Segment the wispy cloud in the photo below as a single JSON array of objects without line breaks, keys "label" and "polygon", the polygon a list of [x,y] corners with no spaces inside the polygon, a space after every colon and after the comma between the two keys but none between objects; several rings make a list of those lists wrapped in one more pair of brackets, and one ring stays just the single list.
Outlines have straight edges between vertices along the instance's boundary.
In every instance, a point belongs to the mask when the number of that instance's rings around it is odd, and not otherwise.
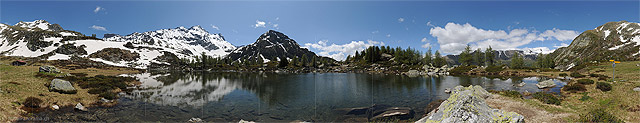
[{"label": "wispy cloud", "polygon": [[[486,48],[490,46],[494,49],[498,50],[521,49],[520,47],[535,41],[545,41],[553,39],[560,41],[570,40],[574,38],[578,35],[578,32],[571,30],[563,30],[557,29],[547,30],[540,34],[537,30],[521,29],[515,29],[506,31],[504,30],[486,30],[477,28],[468,23],[464,24],[449,23],[442,27],[435,27],[430,29],[430,33],[433,37],[437,38],[437,42],[440,44],[440,48],[443,53],[452,53],[456,54],[463,50],[468,44],[472,46],[472,48]],[[536,50],[544,50],[549,51],[549,50],[537,48]]]},{"label": "wispy cloud", "polygon": [[88,27],[95,30],[104,31],[108,31],[105,27],[94,25],[90,26],[92,27]]},{"label": "wispy cloud", "polygon": [[328,44],[328,40],[322,40],[315,43],[307,43],[304,45],[306,48],[310,48],[314,49],[319,50],[318,55],[330,57],[337,60],[343,60],[345,59],[347,55],[351,55],[355,54],[356,51],[361,51],[365,49],[370,46],[379,45],[385,46],[384,42],[374,41],[370,40],[364,41],[353,41],[349,42],[351,43],[338,45],[339,44]]},{"label": "wispy cloud", "polygon": [[262,27],[264,27],[262,28],[266,27],[265,24],[266,26],[266,22],[264,21],[256,20],[256,25],[255,23],[253,27],[255,28]]},{"label": "wispy cloud", "polygon": [[105,9],[105,8],[98,6],[97,5],[93,12],[96,13],[101,12],[99,11],[104,11]]},{"label": "wispy cloud", "polygon": [[212,28],[218,30],[219,30],[219,27],[215,25],[211,25]]},{"label": "wispy cloud", "polygon": [[387,34],[386,37],[388,37],[388,38],[392,36],[389,34]]},{"label": "wispy cloud", "polygon": [[405,19],[403,18],[398,18],[398,22],[401,23],[405,21]]}]

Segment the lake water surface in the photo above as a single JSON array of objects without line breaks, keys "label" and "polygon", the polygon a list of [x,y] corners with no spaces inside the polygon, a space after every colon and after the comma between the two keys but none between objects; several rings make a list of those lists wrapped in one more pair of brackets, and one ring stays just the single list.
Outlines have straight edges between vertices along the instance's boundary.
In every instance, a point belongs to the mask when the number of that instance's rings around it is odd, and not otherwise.
[{"label": "lake water surface", "polygon": [[[241,120],[258,121],[322,121],[340,121],[344,114],[340,109],[370,106],[374,104],[383,104],[398,107],[410,107],[416,112],[415,119],[419,119],[425,113],[424,109],[431,101],[448,98],[448,94],[444,93],[445,88],[452,88],[458,85],[466,86],[473,85],[479,85],[488,90],[516,90],[522,92],[535,92],[542,91],[557,92],[567,83],[560,81],[555,81],[558,86],[548,89],[538,89],[534,84],[546,78],[530,77],[496,78],[457,76],[423,77],[411,77],[395,75],[350,73],[317,73],[295,74],[262,73],[210,72],[183,73],[177,72],[173,73],[148,73],[129,75],[138,77],[142,83],[140,88],[122,95],[117,106],[105,108],[94,108],[88,113],[94,115],[87,120],[80,117],[80,121],[172,121],[183,122],[195,117],[208,121],[237,121]],[[64,113],[45,113],[55,121],[67,121],[56,117],[68,117],[78,115],[83,112],[70,112]],[[527,84],[523,87],[512,86],[522,82]]]}]

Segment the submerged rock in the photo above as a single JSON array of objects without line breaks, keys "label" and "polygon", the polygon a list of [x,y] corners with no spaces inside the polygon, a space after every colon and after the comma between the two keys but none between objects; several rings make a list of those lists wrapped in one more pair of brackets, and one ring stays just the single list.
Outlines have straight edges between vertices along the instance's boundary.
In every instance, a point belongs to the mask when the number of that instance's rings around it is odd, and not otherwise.
[{"label": "submerged rock", "polygon": [[554,81],[550,79],[548,80],[542,81],[535,85],[540,89],[546,88],[553,87],[556,85]]},{"label": "submerged rock", "polygon": [[58,92],[60,93],[73,94],[77,93],[77,91],[70,82],[65,80],[59,79],[53,79],[50,84],[49,91]]},{"label": "submerged rock", "polygon": [[415,123],[434,122],[454,123],[463,122],[468,122],[472,123],[479,122],[485,123],[490,122],[499,122],[522,123],[524,122],[524,116],[521,115],[514,112],[507,112],[497,109],[493,109],[489,107],[485,100],[490,94],[480,86],[472,86],[466,87],[458,86],[453,89],[452,93],[448,99],[443,102],[438,108],[432,111],[425,117],[424,117]]},{"label": "submerged rock", "polygon": [[[393,107],[389,105],[380,104],[376,104],[369,107],[364,107],[350,108],[346,109],[346,112],[345,116],[347,119],[339,122],[354,121],[362,121],[360,120],[354,120],[354,118],[356,119],[360,118],[364,119],[364,122],[369,121],[375,121],[400,120],[407,120],[413,118],[415,113],[411,108],[407,107]],[[341,110],[345,110],[345,109],[341,109]]]},{"label": "submerged rock", "polygon": [[526,85],[526,83],[522,82],[513,86],[522,87]]},{"label": "submerged rock", "polygon": [[451,92],[450,88],[445,88],[444,92],[448,94],[451,93]]},{"label": "submerged rock", "polygon": [[39,67],[39,72],[55,73],[61,73],[61,71],[55,67],[54,66],[50,66],[47,65]]}]

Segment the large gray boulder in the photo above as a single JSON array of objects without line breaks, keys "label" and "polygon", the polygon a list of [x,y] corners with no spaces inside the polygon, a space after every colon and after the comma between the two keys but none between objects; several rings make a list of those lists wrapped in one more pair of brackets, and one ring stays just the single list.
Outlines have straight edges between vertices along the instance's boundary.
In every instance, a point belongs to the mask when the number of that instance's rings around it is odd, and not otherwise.
[{"label": "large gray boulder", "polygon": [[61,73],[61,71],[55,67],[53,66],[46,65],[44,66],[39,67],[39,72],[55,73]]},{"label": "large gray boulder", "polygon": [[554,81],[551,79],[543,81],[542,81],[536,84],[536,86],[540,89],[546,88],[553,87],[556,85]]},{"label": "large gray boulder", "polygon": [[491,94],[479,86],[472,86],[466,87],[458,86],[453,89],[452,93],[448,99],[441,103],[441,105],[436,109],[432,111],[425,117],[424,117],[415,123],[433,122],[454,123],[477,123],[475,122],[484,123],[502,122],[509,123],[524,123],[524,116],[521,115],[514,112],[508,112],[497,109],[493,109],[489,107],[485,100]]},{"label": "large gray boulder", "polygon": [[70,82],[65,80],[59,79],[53,79],[50,84],[49,90],[51,91],[68,94],[73,94],[77,93],[77,91]]}]

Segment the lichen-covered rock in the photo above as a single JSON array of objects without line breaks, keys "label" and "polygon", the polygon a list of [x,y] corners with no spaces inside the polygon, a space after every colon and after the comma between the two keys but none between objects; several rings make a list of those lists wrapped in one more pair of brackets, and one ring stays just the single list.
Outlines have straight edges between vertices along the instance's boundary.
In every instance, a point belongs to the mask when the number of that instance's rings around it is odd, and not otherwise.
[{"label": "lichen-covered rock", "polygon": [[448,99],[443,102],[438,108],[432,111],[425,117],[415,123],[433,122],[456,123],[464,122],[465,123],[474,123],[479,122],[484,123],[497,122],[520,123],[524,123],[524,116],[513,112],[507,112],[497,109],[493,109],[489,107],[485,100],[490,94],[480,86],[472,86],[466,87],[458,86],[453,89],[452,93]]},{"label": "lichen-covered rock", "polygon": [[61,73],[61,71],[55,67],[54,66],[50,66],[47,65],[39,67],[39,72],[55,73]]},{"label": "lichen-covered rock", "polygon": [[550,79],[551,80],[548,80],[542,81],[536,84],[536,86],[540,89],[551,87],[554,87],[556,85],[554,81]]},{"label": "lichen-covered rock", "polygon": [[69,94],[73,94],[77,93],[77,91],[70,82],[65,80],[59,79],[53,79],[50,84],[49,90],[51,91],[63,93]]}]

